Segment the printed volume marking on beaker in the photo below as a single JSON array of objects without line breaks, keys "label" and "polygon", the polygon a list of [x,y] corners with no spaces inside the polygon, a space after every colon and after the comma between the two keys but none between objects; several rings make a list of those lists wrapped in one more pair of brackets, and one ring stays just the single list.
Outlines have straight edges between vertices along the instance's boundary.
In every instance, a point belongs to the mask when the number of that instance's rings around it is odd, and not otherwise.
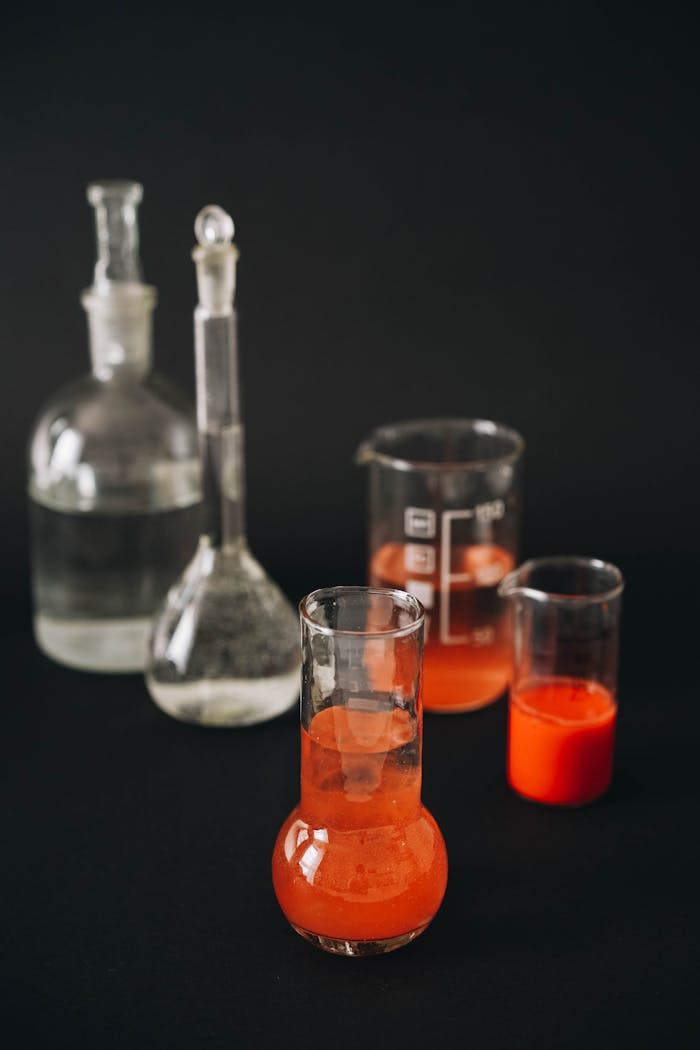
[{"label": "printed volume marking on beaker", "polygon": [[404,509],[404,530],[406,537],[413,538],[431,539],[435,537],[436,531],[436,515],[435,511],[429,508],[422,508],[409,506]]},{"label": "printed volume marking on beaker", "polygon": [[436,552],[434,546],[427,544],[405,544],[404,549],[404,566],[407,572],[413,572],[421,574],[431,575],[435,571],[436,563]]},{"label": "printed volume marking on beaker", "polygon": [[425,609],[431,609],[434,604],[434,588],[431,583],[426,581],[413,579],[407,579],[405,586],[406,590],[421,602]]},{"label": "printed volume marking on beaker", "polygon": [[501,580],[502,570],[498,563],[487,564],[479,566],[474,573],[467,571],[455,573],[451,571],[452,545],[452,521],[475,519],[481,522],[490,522],[501,519],[505,513],[505,503],[499,499],[461,510],[445,511],[441,514],[440,585],[440,642],[445,645],[466,644],[479,647],[492,644],[495,639],[495,632],[489,627],[478,628],[467,634],[455,635],[451,634],[450,615],[451,583],[473,583],[483,587],[493,586]]}]

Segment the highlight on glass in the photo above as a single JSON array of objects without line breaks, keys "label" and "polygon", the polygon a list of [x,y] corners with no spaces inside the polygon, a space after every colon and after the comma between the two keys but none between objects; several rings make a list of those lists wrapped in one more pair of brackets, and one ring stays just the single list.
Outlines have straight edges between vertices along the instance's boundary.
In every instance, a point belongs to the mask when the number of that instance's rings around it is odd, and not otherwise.
[{"label": "highlight on glass", "polygon": [[624,578],[616,566],[592,558],[565,556],[530,560],[503,579],[498,592],[512,604],[513,674],[510,693],[507,762],[508,782],[517,793],[528,799],[550,804],[577,806],[593,801],[606,792],[612,779],[614,739],[617,714],[617,681],[619,625]]},{"label": "highlight on glass", "polygon": [[355,462],[369,467],[369,581],[372,585],[400,587],[416,596],[426,609],[425,678],[425,710],[447,713],[474,710],[496,700],[507,688],[510,664],[505,602],[498,596],[498,583],[517,564],[520,502],[519,479],[524,440],[515,430],[492,421],[476,419],[428,419],[378,427],[358,449]]},{"label": "highlight on glass", "polygon": [[315,591],[302,600],[301,799],[280,830],[273,853],[273,883],[280,906],[295,931],[317,946],[335,954],[358,956],[388,952],[409,943],[426,929],[441,905],[447,881],[447,855],[441,831],[421,802],[423,608],[415,598],[400,590],[360,587],[335,587]]}]

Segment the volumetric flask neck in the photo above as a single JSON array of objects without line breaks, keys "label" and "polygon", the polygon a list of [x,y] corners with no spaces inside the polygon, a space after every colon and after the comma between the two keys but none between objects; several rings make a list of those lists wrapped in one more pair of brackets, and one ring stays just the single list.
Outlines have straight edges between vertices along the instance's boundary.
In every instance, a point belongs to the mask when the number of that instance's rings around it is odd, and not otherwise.
[{"label": "volumetric flask neck", "polygon": [[234,227],[231,217],[219,206],[211,205],[201,210],[194,224],[198,243],[192,253],[196,268],[199,301],[194,314],[197,393],[197,415],[203,468],[206,536],[210,544],[228,553],[245,548],[244,489],[244,436],[241,418],[241,403],[238,373],[237,322],[233,304],[238,250],[232,242]]}]

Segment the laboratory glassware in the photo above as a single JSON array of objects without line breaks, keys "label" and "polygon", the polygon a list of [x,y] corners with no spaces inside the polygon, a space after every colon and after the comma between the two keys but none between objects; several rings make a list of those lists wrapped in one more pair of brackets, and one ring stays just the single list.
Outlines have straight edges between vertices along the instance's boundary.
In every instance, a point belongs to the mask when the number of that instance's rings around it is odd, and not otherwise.
[{"label": "laboratory glassware", "polygon": [[299,694],[299,622],[293,607],[250,552],[245,533],[243,432],[238,381],[236,314],[233,305],[238,251],[232,240],[234,229],[230,215],[214,204],[201,210],[194,225],[198,244],[194,249],[199,299],[194,316],[198,424],[204,488],[204,526],[194,558],[170,590],[157,617],[151,641],[146,683],[156,704],[176,719],[213,726],[240,726],[267,720],[290,708]]},{"label": "laboratory glassware", "polygon": [[446,713],[477,709],[495,700],[506,688],[511,664],[504,603],[496,591],[500,581],[517,563],[519,520],[519,473],[524,441],[516,431],[497,423],[476,419],[427,419],[378,427],[358,449],[355,462],[369,467],[369,580],[372,585],[402,587],[417,597],[426,609],[425,680],[425,710]]},{"label": "laboratory glassware", "polygon": [[624,580],[620,570],[612,564],[586,557],[562,556],[529,560],[502,580],[498,591],[512,606],[513,674],[510,690],[507,768],[510,786],[523,797],[545,803],[574,806],[585,804],[605,793],[611,781],[616,714],[619,621]]},{"label": "laboratory glassware", "polygon": [[421,802],[422,687],[423,609],[415,598],[400,590],[335,586],[313,592],[302,600],[301,801],[281,827],[273,853],[273,884],[281,908],[294,929],[313,944],[335,954],[353,956],[385,953],[408,943],[425,930],[440,906],[447,882],[447,854],[439,827]]},{"label": "laboratory glassware", "polygon": [[185,397],[152,370],[152,314],[156,301],[156,289],[142,282],[137,219],[143,188],[136,182],[108,181],[88,185],[87,198],[96,211],[97,255],[93,284],[81,296],[87,314],[92,373],[57,391],[43,409],[30,437],[29,482],[34,627],[37,644],[49,656],[66,665],[90,671],[121,672],[143,671],[152,616],[173,579],[190,557],[199,533],[200,474],[194,414]]}]

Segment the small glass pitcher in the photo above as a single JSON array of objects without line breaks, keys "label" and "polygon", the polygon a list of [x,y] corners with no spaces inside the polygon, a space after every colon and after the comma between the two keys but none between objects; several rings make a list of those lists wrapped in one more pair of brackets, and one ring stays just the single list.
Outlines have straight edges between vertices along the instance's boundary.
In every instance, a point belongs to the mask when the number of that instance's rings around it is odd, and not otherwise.
[{"label": "small glass pitcher", "polygon": [[611,781],[617,706],[616,702],[619,621],[624,580],[618,567],[590,557],[545,557],[527,562],[502,580],[498,592],[512,604],[513,668],[509,707],[508,776],[511,787],[523,797],[544,803],[577,806],[591,801],[605,793]]}]

